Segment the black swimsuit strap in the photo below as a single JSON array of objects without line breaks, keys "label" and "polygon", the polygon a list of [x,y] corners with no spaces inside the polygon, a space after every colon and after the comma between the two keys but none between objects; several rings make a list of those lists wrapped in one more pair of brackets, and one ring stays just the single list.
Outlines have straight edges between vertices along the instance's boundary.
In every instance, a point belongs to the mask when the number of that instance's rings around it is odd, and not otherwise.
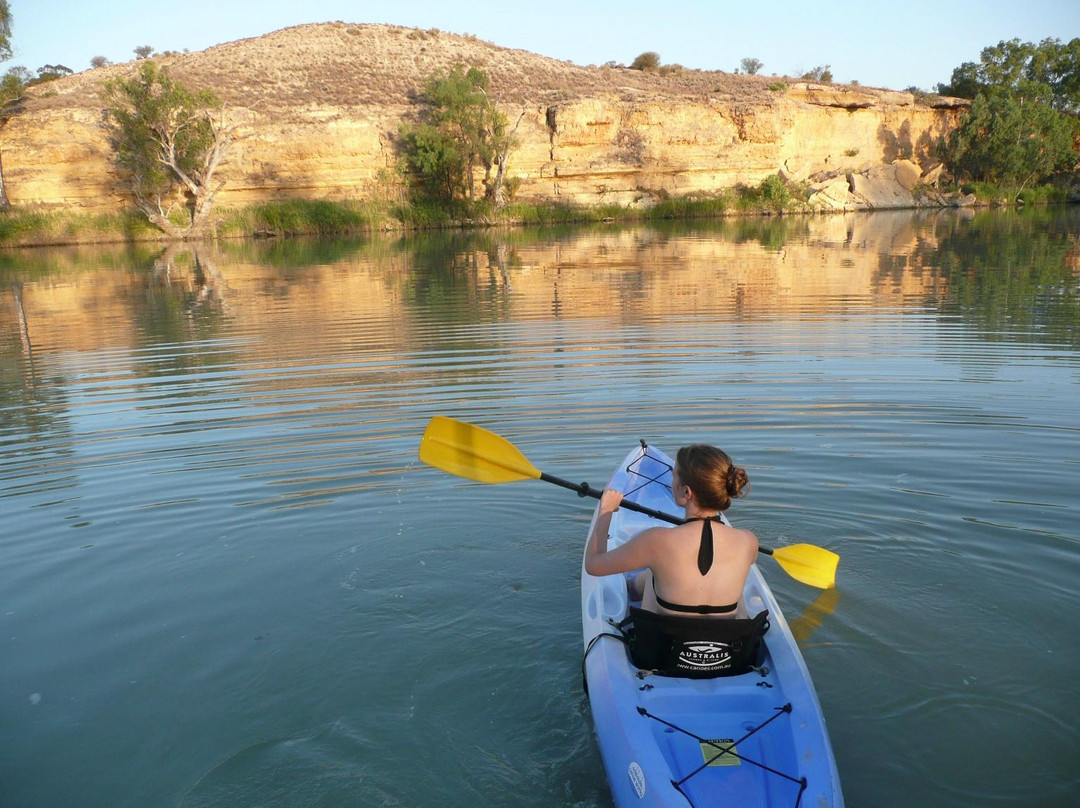
[{"label": "black swimsuit strap", "polygon": [[737,609],[738,603],[720,606],[704,605],[692,606],[672,603],[661,598],[655,590],[654,585],[654,595],[658,604],[665,609],[676,612],[705,615],[712,614],[725,614],[733,612]]},{"label": "black swimsuit strap", "polygon": [[714,559],[713,552],[713,536],[711,524],[713,520],[719,520],[720,517],[696,517],[685,520],[688,522],[701,520],[703,524],[698,553],[698,557],[697,562],[699,571],[703,577],[708,573],[711,568]]}]

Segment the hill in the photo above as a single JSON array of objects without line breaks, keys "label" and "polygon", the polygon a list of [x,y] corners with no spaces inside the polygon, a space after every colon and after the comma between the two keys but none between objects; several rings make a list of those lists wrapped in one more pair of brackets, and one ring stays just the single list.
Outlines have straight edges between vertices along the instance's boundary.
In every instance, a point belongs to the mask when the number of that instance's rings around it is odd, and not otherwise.
[{"label": "hill", "polygon": [[[320,104],[344,107],[404,105],[430,75],[444,73],[456,63],[484,67],[505,103],[541,103],[595,95],[625,94],[637,100],[718,95],[743,100],[763,100],[774,78],[675,68],[647,71],[613,67],[584,67],[525,51],[503,48],[475,37],[386,25],[362,25],[337,22],[290,27],[259,37],[225,43],[200,52],[154,57],[190,86],[210,87],[231,106],[281,110]],[[84,72],[30,89],[30,107],[96,106],[101,84],[110,77],[131,73],[133,61]]]}]

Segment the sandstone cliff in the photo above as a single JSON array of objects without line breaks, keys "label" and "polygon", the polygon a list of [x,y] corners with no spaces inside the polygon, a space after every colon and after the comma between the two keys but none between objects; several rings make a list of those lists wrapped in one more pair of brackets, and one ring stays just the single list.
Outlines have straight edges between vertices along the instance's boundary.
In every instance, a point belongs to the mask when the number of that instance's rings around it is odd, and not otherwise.
[{"label": "sandstone cliff", "polygon": [[[487,69],[501,107],[512,121],[522,116],[508,171],[521,180],[517,196],[585,203],[645,204],[662,195],[708,194],[781,173],[798,180],[819,180],[818,208],[840,208],[911,205],[911,194],[859,192],[857,175],[869,179],[875,166],[919,182],[931,166],[930,145],[954,125],[965,101],[943,98],[928,106],[903,92],[787,81],[766,77],[686,70],[647,73],[620,68],[583,67],[457,35],[389,26],[332,23],[297,27],[192,53],[157,58],[188,86],[213,88],[242,127],[231,157],[220,176],[227,182],[218,204],[241,204],[283,197],[354,199],[394,192],[395,136],[401,121],[412,115],[415,94],[427,77],[461,62]],[[90,71],[31,88],[0,129],[0,160],[12,205],[74,208],[89,212],[118,210],[128,204],[102,130],[99,92],[104,80],[133,71],[134,62]]]}]

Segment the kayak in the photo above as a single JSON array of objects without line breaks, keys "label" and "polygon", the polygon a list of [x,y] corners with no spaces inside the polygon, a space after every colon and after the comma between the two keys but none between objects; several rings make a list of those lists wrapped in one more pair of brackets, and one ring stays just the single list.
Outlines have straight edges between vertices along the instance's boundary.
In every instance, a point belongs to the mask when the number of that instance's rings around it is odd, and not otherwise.
[{"label": "kayak", "polygon": [[[751,569],[742,598],[750,618],[767,609],[769,626],[764,636],[760,663],[746,673],[705,679],[650,675],[634,666],[618,625],[628,616],[631,605],[627,583],[632,574],[598,577],[586,574],[583,563],[581,577],[582,621],[585,652],[583,670],[596,736],[616,807],[731,808],[780,807],[842,808],[843,802],[839,778],[824,718],[807,668],[789,626],[756,564]],[[623,492],[625,500],[663,513],[679,512],[670,492],[672,461],[666,454],[642,442],[615,472],[608,485]],[[666,523],[623,507],[613,515],[608,547],[615,547],[643,529]]]}]

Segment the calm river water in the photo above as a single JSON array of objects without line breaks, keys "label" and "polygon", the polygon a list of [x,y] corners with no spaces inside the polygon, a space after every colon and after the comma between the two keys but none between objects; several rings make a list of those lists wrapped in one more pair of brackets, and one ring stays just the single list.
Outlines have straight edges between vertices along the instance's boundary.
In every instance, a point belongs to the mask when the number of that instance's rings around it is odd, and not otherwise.
[{"label": "calm river water", "polygon": [[485,426],[512,440],[543,471],[600,485],[639,437],[671,451],[687,441],[717,442],[749,469],[754,490],[730,515],[772,545],[810,541],[841,554],[837,589],[823,595],[790,579],[769,559],[761,565],[799,635],[830,729],[849,806],[1076,806],[1080,792],[1080,210],[914,215],[908,212],[651,227],[433,235],[397,240],[231,243],[202,248],[38,250],[0,253],[0,802],[6,808],[197,806],[610,806],[610,799],[580,684],[579,563],[592,502],[538,481],[485,487],[440,473],[416,461],[417,440],[430,416],[441,413]]}]

